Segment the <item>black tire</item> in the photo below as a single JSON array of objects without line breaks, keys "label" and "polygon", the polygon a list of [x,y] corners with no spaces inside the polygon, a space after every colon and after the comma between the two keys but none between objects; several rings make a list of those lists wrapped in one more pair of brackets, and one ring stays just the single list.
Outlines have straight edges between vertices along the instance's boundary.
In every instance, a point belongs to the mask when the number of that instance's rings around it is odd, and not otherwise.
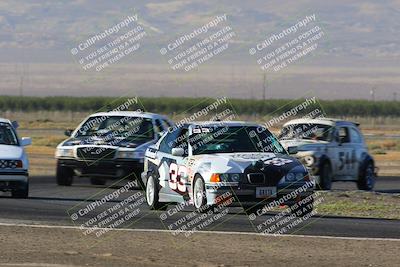
[{"label": "black tire", "polygon": [[320,181],[318,185],[317,183],[316,189],[319,190],[331,190],[332,182],[332,171],[331,166],[329,162],[325,162],[324,164],[323,162],[320,172]]},{"label": "black tire", "polygon": [[135,173],[131,173],[128,177],[128,179],[131,181],[135,181],[136,179],[137,183],[137,186],[139,190],[145,191],[146,189],[146,185],[143,181],[141,177],[141,173],[133,172]]},{"label": "black tire", "polygon": [[101,178],[91,177],[90,180],[91,184],[94,185],[105,185],[106,183],[106,179]]},{"label": "black tire", "polygon": [[200,175],[196,175],[193,184],[193,204],[196,209],[201,212],[206,212],[212,208],[214,207],[212,206],[207,205],[207,200],[206,195],[205,184],[204,180]]},{"label": "black tire", "polygon": [[23,183],[19,183],[15,186],[18,188],[13,189],[11,192],[11,196],[14,198],[28,198],[29,192],[29,182],[21,182]]},{"label": "black tire", "polygon": [[359,190],[361,190],[372,191],[374,187],[376,179],[374,170],[374,166],[372,162],[370,162],[372,161],[368,162],[365,168],[360,174],[359,178],[357,182],[357,186]]},{"label": "black tire", "polygon": [[70,168],[63,166],[59,166],[58,164],[56,172],[56,181],[58,185],[65,186],[71,186],[71,185],[73,181],[73,170]]},{"label": "black tire", "polygon": [[156,180],[153,176],[149,176],[147,180],[145,192],[146,200],[150,210],[166,210],[168,206],[168,203],[163,203],[159,202],[159,189],[158,184]]}]

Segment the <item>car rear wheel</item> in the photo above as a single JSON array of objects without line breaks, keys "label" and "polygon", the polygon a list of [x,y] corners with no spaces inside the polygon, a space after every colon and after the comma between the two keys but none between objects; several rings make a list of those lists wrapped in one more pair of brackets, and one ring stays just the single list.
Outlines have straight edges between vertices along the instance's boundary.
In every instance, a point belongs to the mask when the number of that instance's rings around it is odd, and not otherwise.
[{"label": "car rear wheel", "polygon": [[16,188],[11,191],[11,196],[14,198],[28,198],[29,192],[29,183],[23,182],[22,183],[18,183],[16,186]]},{"label": "car rear wheel", "polygon": [[320,181],[318,185],[317,184],[316,189],[325,190],[330,190],[332,185],[332,174],[331,165],[327,162],[325,162],[322,166],[320,174]]},{"label": "car rear wheel", "polygon": [[71,186],[71,185],[73,181],[73,170],[70,168],[63,166],[57,166],[56,175],[56,180],[58,185],[67,186]]},{"label": "car rear wheel", "polygon": [[357,182],[357,186],[359,190],[364,190],[371,191],[373,188],[375,184],[376,176],[375,178],[374,166],[372,162],[369,162],[366,167],[362,174],[360,176]]},{"label": "car rear wheel", "polygon": [[156,180],[153,176],[149,176],[147,180],[146,189],[146,201],[149,206],[150,210],[166,210],[167,206],[167,203],[160,203],[159,200],[159,191],[158,186],[156,182]]},{"label": "car rear wheel", "polygon": [[94,185],[105,185],[106,183],[106,179],[101,178],[91,177],[90,180],[91,184]]}]

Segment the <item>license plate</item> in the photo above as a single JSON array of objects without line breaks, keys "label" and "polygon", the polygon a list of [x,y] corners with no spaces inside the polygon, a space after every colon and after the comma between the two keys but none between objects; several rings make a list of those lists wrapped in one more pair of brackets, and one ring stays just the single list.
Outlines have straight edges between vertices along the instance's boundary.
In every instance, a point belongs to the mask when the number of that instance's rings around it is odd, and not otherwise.
[{"label": "license plate", "polygon": [[256,190],[256,198],[263,198],[276,197],[276,187],[257,187]]}]

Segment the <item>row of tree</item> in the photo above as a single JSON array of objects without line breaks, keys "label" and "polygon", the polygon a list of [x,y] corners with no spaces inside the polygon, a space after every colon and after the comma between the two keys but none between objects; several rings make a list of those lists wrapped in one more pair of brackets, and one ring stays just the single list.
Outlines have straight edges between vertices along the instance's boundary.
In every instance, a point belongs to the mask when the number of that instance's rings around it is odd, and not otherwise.
[{"label": "row of tree", "polygon": [[[38,111],[42,110],[53,111],[104,111],[116,108],[121,105],[127,102],[127,98],[97,97],[30,97],[8,96],[0,96],[0,111]],[[400,116],[400,102],[394,101],[343,100],[320,100],[306,107],[309,111],[314,108],[322,110],[327,116]],[[164,97],[154,98],[139,97],[137,103],[129,106],[129,110],[135,110],[139,108],[151,112],[170,114],[177,113],[191,113],[205,108],[215,102],[217,99],[209,98],[168,98]],[[260,100],[238,99],[226,99],[226,103],[220,102],[218,110],[228,108],[239,114],[277,115],[295,108],[304,101],[303,99],[293,100],[282,99]]]}]

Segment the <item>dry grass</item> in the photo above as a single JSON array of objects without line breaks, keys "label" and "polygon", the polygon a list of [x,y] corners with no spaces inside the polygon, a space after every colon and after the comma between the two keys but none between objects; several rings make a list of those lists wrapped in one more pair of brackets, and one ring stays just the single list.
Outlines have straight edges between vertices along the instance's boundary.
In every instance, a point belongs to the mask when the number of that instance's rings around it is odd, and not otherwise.
[{"label": "dry grass", "polygon": [[398,208],[400,205],[400,194],[388,194],[372,192],[355,191],[339,192],[332,191],[330,192],[321,192],[323,200],[317,207],[317,213],[321,215],[335,215],[344,216],[367,217],[377,218],[396,219],[400,219],[400,214]]}]

